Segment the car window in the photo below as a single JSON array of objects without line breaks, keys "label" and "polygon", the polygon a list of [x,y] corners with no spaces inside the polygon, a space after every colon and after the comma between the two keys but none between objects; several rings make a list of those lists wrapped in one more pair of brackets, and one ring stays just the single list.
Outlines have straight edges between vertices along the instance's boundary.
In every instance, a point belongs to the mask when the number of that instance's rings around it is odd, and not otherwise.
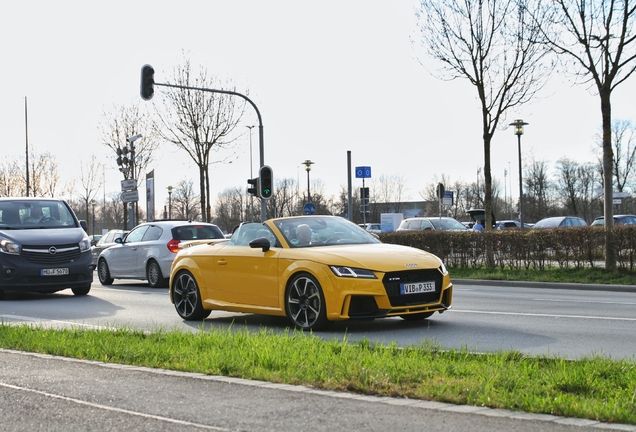
[{"label": "car window", "polygon": [[142,241],[146,242],[147,241],[153,241],[158,240],[161,236],[164,230],[160,227],[155,225],[153,225],[148,228],[143,236],[143,237]]},{"label": "car window", "polygon": [[220,239],[225,238],[224,234],[216,225],[196,224],[184,225],[173,228],[172,233],[174,239],[184,241],[202,239],[208,240],[209,239]]},{"label": "car window", "polygon": [[130,243],[137,242],[141,241],[145,233],[149,226],[147,225],[142,225],[144,226],[139,226],[133,229],[125,239],[125,243]]},{"label": "car window", "polygon": [[420,225],[420,229],[423,230],[429,229],[433,229],[433,227],[431,223],[427,220],[422,220]]}]

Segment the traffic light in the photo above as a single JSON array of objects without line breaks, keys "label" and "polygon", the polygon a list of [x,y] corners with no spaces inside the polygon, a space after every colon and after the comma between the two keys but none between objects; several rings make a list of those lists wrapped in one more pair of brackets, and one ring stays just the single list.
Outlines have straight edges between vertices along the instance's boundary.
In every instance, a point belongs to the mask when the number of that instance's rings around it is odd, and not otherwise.
[{"label": "traffic light", "polygon": [[271,199],[273,192],[273,172],[271,167],[265,165],[260,168],[260,172],[259,179],[260,177],[259,192],[259,196],[264,199]]},{"label": "traffic light", "polygon": [[258,196],[259,192],[259,178],[255,178],[251,179],[246,180],[251,187],[248,187],[247,192],[252,195],[254,196]]},{"label": "traffic light", "polygon": [[147,64],[142,67],[141,72],[141,86],[140,90],[141,98],[147,101],[151,100],[154,94],[154,88],[153,86],[155,82],[154,79],[154,68]]}]

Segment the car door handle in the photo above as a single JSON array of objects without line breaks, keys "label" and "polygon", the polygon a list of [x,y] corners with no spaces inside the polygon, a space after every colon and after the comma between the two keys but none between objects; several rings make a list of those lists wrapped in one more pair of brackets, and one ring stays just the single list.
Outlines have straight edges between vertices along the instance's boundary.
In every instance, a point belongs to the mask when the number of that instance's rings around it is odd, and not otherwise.
[{"label": "car door handle", "polygon": [[227,261],[223,259],[224,260],[220,260],[216,262],[218,263],[216,264],[224,266],[227,264]]}]

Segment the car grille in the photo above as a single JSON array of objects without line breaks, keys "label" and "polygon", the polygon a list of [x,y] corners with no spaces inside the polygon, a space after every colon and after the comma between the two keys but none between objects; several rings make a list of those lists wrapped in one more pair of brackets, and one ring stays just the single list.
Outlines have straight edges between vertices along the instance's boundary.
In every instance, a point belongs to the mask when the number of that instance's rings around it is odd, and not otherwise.
[{"label": "car grille", "polygon": [[[78,244],[64,244],[66,245],[44,246],[23,246],[22,249],[21,256],[30,263],[46,265],[56,265],[74,262],[75,260],[79,259],[81,253]],[[55,249],[55,253],[50,252]]]},{"label": "car grille", "polygon": [[[406,306],[439,302],[442,288],[443,275],[436,269],[430,269],[426,270],[412,270],[386,273],[383,279],[383,284],[392,307],[401,306]],[[427,281],[435,281],[435,292],[402,295],[400,291],[400,283],[424,282]]]}]

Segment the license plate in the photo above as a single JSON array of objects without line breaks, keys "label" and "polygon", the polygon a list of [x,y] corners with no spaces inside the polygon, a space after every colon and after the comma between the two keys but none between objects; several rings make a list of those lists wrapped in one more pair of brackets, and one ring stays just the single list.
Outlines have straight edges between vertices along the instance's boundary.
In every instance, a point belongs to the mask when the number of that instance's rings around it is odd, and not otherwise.
[{"label": "license plate", "polygon": [[406,283],[400,284],[401,294],[412,294],[430,292],[435,292],[435,282],[431,281],[429,282],[424,282]]},{"label": "license plate", "polygon": [[69,274],[69,269],[67,268],[53,268],[49,269],[41,269],[40,271],[40,275],[43,276],[52,276],[65,275]]}]

